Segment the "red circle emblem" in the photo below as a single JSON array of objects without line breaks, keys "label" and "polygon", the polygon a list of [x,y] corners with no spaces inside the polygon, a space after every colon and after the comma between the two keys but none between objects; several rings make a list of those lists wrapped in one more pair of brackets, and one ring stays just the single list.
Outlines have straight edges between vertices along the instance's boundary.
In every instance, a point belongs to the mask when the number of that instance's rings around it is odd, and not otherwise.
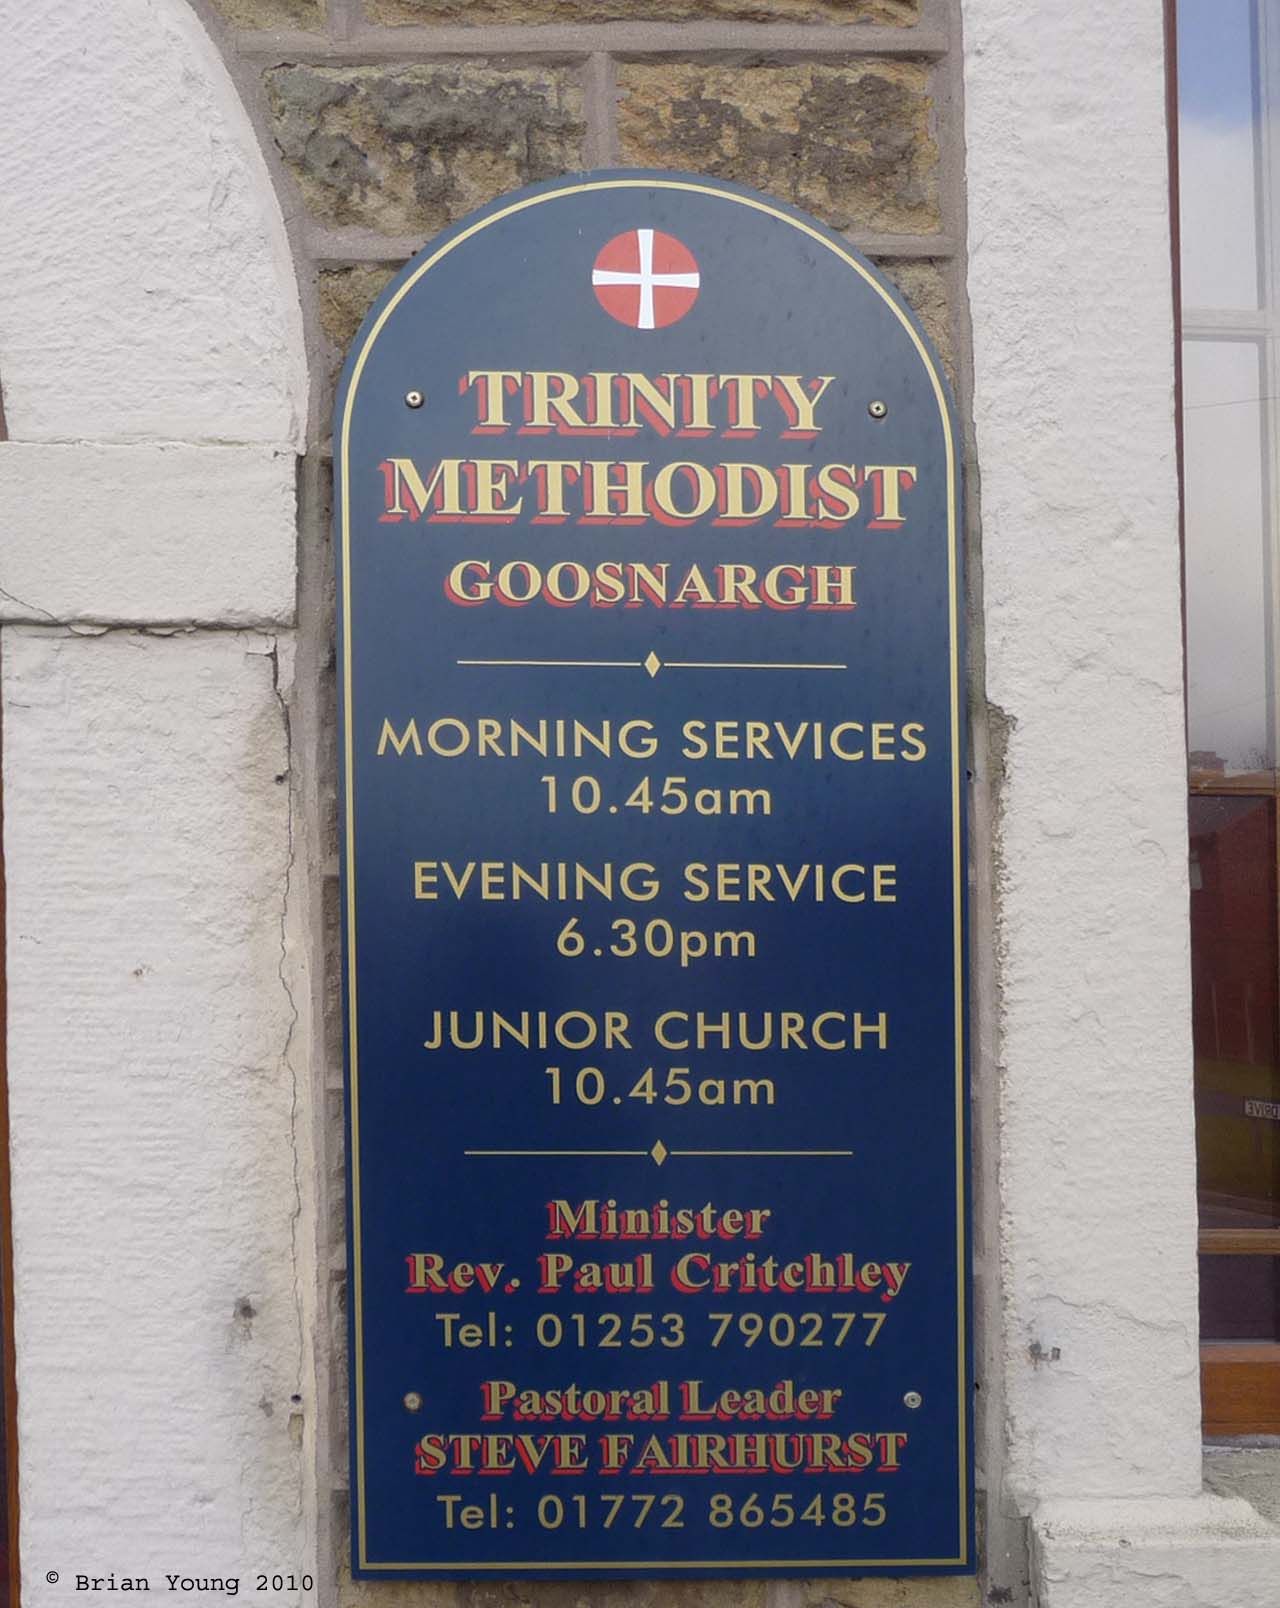
[{"label": "red circle emblem", "polygon": [[637,329],[648,330],[672,325],[690,311],[698,297],[700,285],[699,265],[691,252],[677,239],[658,230],[639,228],[615,236],[600,251],[593,266],[592,285],[597,299],[606,312],[616,320]]}]

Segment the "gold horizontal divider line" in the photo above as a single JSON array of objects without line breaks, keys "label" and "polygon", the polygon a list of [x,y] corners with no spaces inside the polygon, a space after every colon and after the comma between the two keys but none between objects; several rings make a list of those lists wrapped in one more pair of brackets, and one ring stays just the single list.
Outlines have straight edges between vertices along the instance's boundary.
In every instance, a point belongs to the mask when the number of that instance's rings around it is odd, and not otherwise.
[{"label": "gold horizontal divider line", "polygon": [[663,661],[662,669],[744,669],[811,670],[822,670],[843,671],[848,669],[848,665],[841,663],[785,663],[763,662],[697,661]]},{"label": "gold horizontal divider line", "polygon": [[650,1157],[650,1150],[582,1149],[559,1149],[553,1150],[531,1149],[494,1150],[469,1149],[464,1151],[464,1155],[470,1157],[551,1157],[574,1156],[605,1157]]},{"label": "gold horizontal divider line", "polygon": [[[805,670],[824,671],[846,671],[849,665],[842,663],[790,663],[768,662],[702,661],[661,661],[659,669]],[[459,659],[454,662],[460,667],[567,667],[590,668],[648,668],[643,661],[597,661],[546,659]]]},{"label": "gold horizontal divider line", "polygon": [[[468,1149],[463,1152],[466,1157],[552,1157],[575,1156],[606,1157],[651,1157],[651,1150],[584,1149]],[[721,1149],[689,1150],[671,1149],[667,1151],[667,1157],[850,1157],[855,1153],[851,1150],[802,1149],[796,1150],[748,1149]]]},{"label": "gold horizontal divider line", "polygon": [[718,1156],[737,1157],[850,1157],[855,1153],[851,1150],[833,1149],[773,1150],[759,1149],[672,1149],[667,1153],[672,1157],[714,1157]]},{"label": "gold horizontal divider line", "polygon": [[598,668],[602,667],[643,668],[642,661],[593,661],[542,659],[460,659],[455,662],[458,666],[500,667],[581,667]]}]

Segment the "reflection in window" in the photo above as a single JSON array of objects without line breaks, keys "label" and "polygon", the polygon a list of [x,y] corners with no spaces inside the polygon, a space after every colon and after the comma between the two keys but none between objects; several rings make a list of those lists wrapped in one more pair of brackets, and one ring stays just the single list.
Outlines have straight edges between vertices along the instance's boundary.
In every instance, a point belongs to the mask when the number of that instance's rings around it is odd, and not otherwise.
[{"label": "reflection in window", "polygon": [[1272,642],[1263,449],[1259,342],[1188,340],[1185,347],[1183,376],[1189,733],[1193,773],[1217,776],[1266,771],[1274,767]]},{"label": "reflection in window", "polygon": [[1201,1325],[1203,1338],[1217,1340],[1274,1340],[1280,1337],[1280,1258],[1273,1256],[1202,1256],[1200,1260]]},{"label": "reflection in window", "polygon": [[1272,798],[1195,795],[1191,800],[1193,1020],[1196,1063],[1197,1138],[1202,1223],[1207,1227],[1267,1227],[1280,1222],[1280,1008],[1274,804]]},{"label": "reflection in window", "polygon": [[1183,305],[1189,308],[1253,309],[1259,306],[1257,171],[1258,98],[1255,85],[1256,29],[1251,0],[1178,0],[1179,102],[1179,183],[1182,226],[1181,268]]}]

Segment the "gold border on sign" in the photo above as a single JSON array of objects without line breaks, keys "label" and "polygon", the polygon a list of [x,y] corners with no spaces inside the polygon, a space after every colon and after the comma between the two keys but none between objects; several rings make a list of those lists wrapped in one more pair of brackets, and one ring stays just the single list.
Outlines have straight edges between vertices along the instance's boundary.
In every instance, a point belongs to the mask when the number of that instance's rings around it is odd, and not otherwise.
[{"label": "gold border on sign", "polygon": [[[965,1265],[966,1215],[964,1165],[962,855],[959,733],[958,574],[955,444],[944,384],[920,336],[895,300],[856,257],[817,228],[766,201],[708,184],[649,177],[608,179],[572,184],[526,197],[477,220],[431,253],[396,291],[369,330],[352,369],[343,412],[340,443],[343,655],[344,744],[342,765],[345,814],[349,1115],[351,1139],[353,1352],[356,1467],[356,1523],[360,1569],[435,1571],[452,1574],[525,1571],[531,1573],[636,1570],[651,1574],[661,1570],[832,1569],[965,1566],[968,1562],[967,1414]],[[436,264],[477,233],[519,212],[568,196],[617,189],[662,189],[713,196],[775,218],[817,242],[853,269],[887,305],[911,341],[930,380],[939,411],[946,455],[953,853],[952,858],[955,1124],[956,1262],[959,1538],[955,1557],[916,1559],[808,1559],[681,1561],[503,1562],[370,1562],[366,1556],[363,1370],[363,1335],[354,834],[354,750],[352,726],[349,436],[354,403],[363,370],[376,340],[403,298]]]}]

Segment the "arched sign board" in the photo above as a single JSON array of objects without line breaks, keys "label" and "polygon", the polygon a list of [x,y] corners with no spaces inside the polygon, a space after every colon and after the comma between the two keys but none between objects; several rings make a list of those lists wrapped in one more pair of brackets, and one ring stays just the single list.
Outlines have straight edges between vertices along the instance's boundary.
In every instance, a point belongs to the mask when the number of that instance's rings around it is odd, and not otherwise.
[{"label": "arched sign board", "polygon": [[762,195],[694,176],[616,171],[555,182],[502,199],[433,242],[391,283],[361,330],[345,368],[335,425],[348,1069],[353,1570],[369,1578],[964,1572],[972,1567],[965,1150],[961,622],[957,432],[937,358],[893,289],[836,234]]}]

